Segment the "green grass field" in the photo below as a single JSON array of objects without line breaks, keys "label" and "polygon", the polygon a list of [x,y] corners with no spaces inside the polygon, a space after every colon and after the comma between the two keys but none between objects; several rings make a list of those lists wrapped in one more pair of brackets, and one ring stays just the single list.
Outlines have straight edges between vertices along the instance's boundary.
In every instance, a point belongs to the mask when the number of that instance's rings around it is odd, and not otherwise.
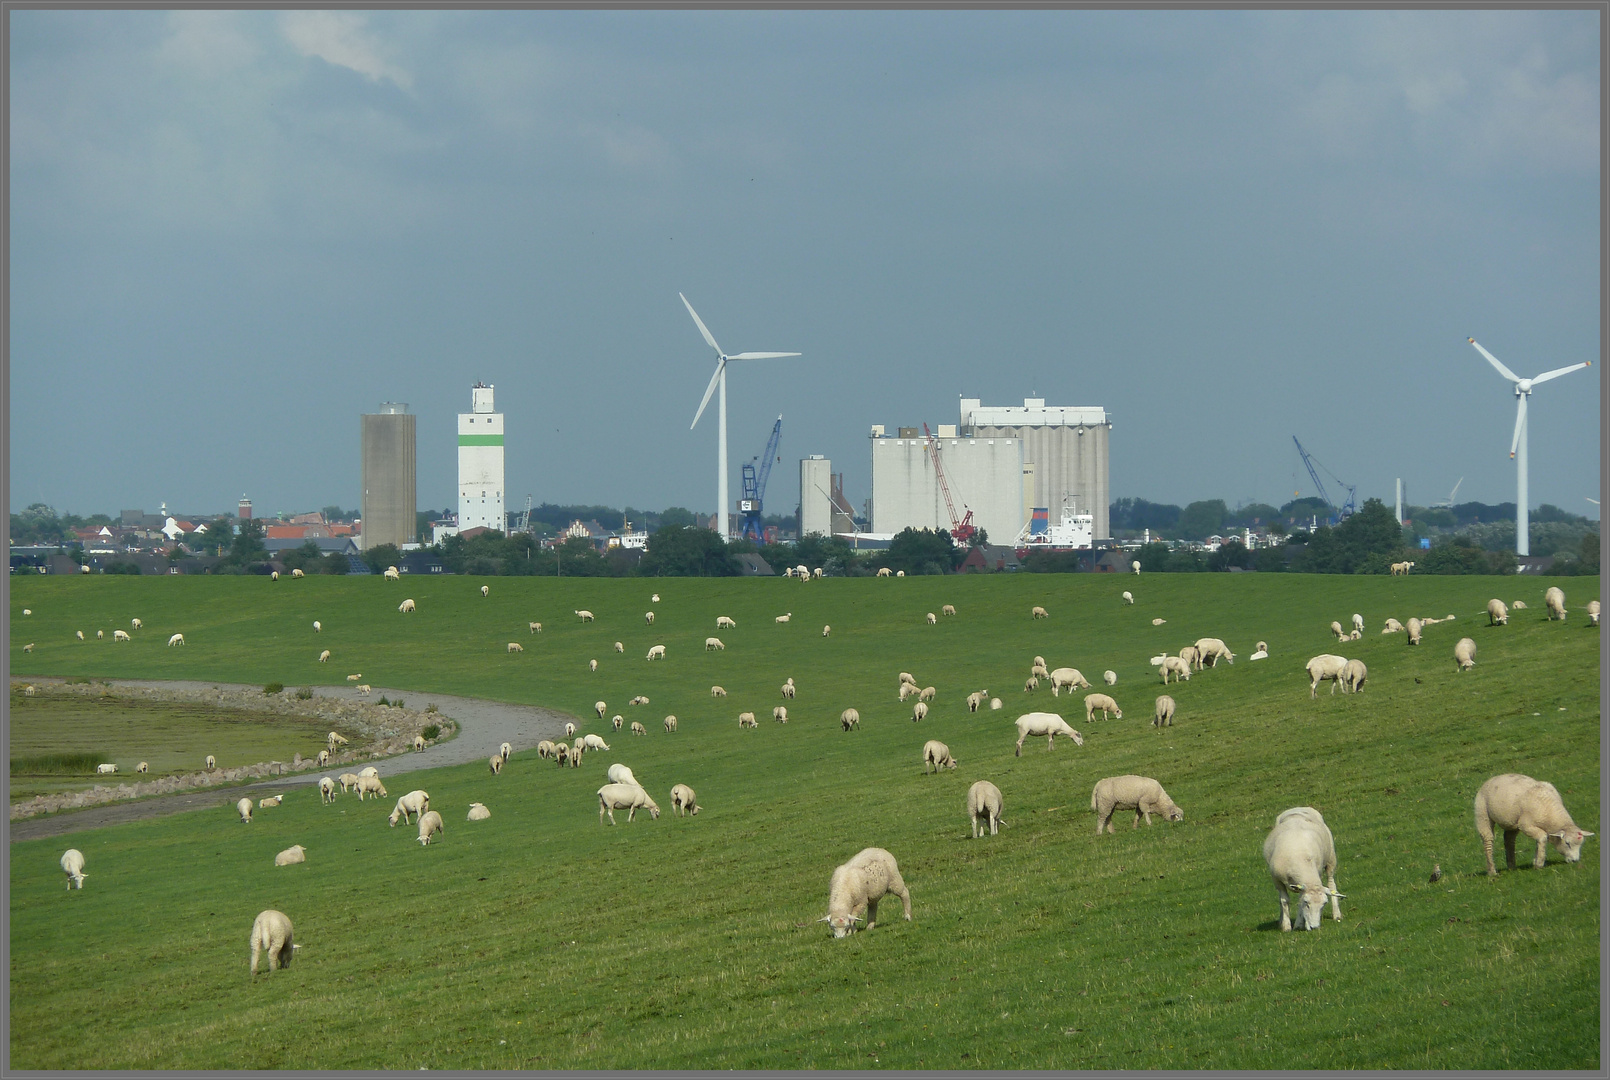
[{"label": "green grass field", "polygon": [[[384,821],[391,804],[297,796],[245,827],[226,811],[187,814],[11,847],[11,1064],[13,1068],[483,1068],[1600,1069],[1599,836],[1586,843],[1582,864],[1530,869],[1531,843],[1520,841],[1520,870],[1487,880],[1470,801],[1487,776],[1513,770],[1552,781],[1583,828],[1599,831],[1599,635],[1580,612],[1599,579],[1564,579],[1571,621],[1544,622],[1541,581],[1509,578],[1027,575],[1019,577],[792,580],[353,579],[18,578],[11,609],[13,674],[334,684],[359,671],[370,684],[549,705],[576,715],[614,747],[567,771],[524,752],[495,778],[481,765],[422,772],[390,787],[425,786],[447,830],[428,850]],[[1283,935],[1260,844],[1281,809],[1315,805],[1336,835],[1345,921]],[[832,867],[872,844],[894,852],[913,895],[913,923],[887,901],[878,928],[836,942],[822,923]],[[1088,799],[1096,779],[1132,771],[1159,778],[1187,818],[1097,838]],[[1172,730],[1148,724],[1159,683],[1147,657],[1206,636],[1224,637],[1241,660],[1169,688],[1180,707]],[[1035,653],[1091,677],[1113,668],[1124,720],[1085,722],[1079,699],[1020,690]],[[286,911],[304,948],[289,970],[249,980],[247,934],[258,910]],[[629,764],[666,813],[600,827],[595,794],[611,761]],[[1364,659],[1371,674],[1362,694],[1308,697],[1304,661],[1329,650]],[[978,778],[1002,788],[1008,825],[996,838],[969,840],[964,792]],[[1032,708],[1063,712],[1087,742],[1030,743],[1014,758],[1012,718]],[[932,713],[918,726],[895,697],[899,670],[939,689]],[[1452,614],[1416,648],[1378,632],[1385,618]],[[926,777],[918,755],[926,738],[947,741],[961,767]],[[57,860],[68,845],[86,853],[87,888],[68,896]],[[1325,627],[1358,611],[1368,620],[1365,639],[1338,647]],[[635,739],[591,718],[598,699],[651,732]],[[690,783],[704,808],[696,819],[671,817],[668,790]],[[1481,613],[1491,595],[1532,605],[1492,630]],[[787,676],[800,687],[786,727],[766,720]],[[986,687],[1006,703],[1002,712],[968,714],[964,694]],[[1452,646],[1466,634],[1479,642],[1478,667],[1456,674]],[[723,653],[703,650],[720,613],[737,619]],[[295,842],[308,847],[307,865],[275,869],[272,855]],[[842,734],[836,718],[847,705],[861,710],[862,731]],[[130,645],[108,640],[137,615],[146,625]],[[491,821],[465,822],[468,802],[487,803]],[[1271,659],[1248,663],[1255,640],[1269,641]],[[738,730],[742,710],[762,716],[759,731]],[[960,614],[924,624],[946,602]]]}]

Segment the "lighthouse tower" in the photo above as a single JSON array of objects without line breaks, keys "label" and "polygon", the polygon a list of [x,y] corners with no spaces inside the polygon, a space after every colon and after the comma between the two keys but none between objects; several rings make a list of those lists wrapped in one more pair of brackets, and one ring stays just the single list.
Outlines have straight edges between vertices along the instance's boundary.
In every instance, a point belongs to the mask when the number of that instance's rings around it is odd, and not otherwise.
[{"label": "lighthouse tower", "polygon": [[494,411],[494,387],[478,382],[472,390],[472,411],[458,415],[458,528],[460,532],[479,526],[503,532],[507,530],[505,511],[504,446],[504,416]]}]

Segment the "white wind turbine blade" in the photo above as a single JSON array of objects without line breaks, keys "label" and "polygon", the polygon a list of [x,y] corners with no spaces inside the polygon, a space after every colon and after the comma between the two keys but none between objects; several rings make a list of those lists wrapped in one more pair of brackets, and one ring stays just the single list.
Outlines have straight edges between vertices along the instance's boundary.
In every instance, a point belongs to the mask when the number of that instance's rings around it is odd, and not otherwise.
[{"label": "white wind turbine blade", "polygon": [[798,356],[803,354],[796,352],[747,352],[728,357],[726,358],[732,360],[741,360],[775,358]]},{"label": "white wind turbine blade", "polygon": [[1511,459],[1515,458],[1517,448],[1522,436],[1527,413],[1527,405],[1528,395],[1521,394],[1516,396],[1518,403],[1517,416],[1510,454]]},{"label": "white wind turbine blade", "polygon": [[[719,356],[725,356],[719,346],[707,328],[683,294],[679,293],[680,297],[707,343],[717,352]],[[708,400],[708,392],[705,399]]]},{"label": "white wind turbine blade", "polygon": [[708,404],[718,385],[725,366],[726,358],[722,357],[718,362],[713,376],[702,399],[690,428],[696,427],[697,423]]},{"label": "white wind turbine blade", "polygon": [[1469,342],[1487,359],[1502,376],[1514,383],[1521,382],[1520,378],[1513,373],[1490,353],[1472,338],[1468,338]]},{"label": "white wind turbine blade", "polygon": [[1591,361],[1588,361],[1550,371],[1532,378],[1531,382],[1534,386],[1579,369],[1591,366]]}]

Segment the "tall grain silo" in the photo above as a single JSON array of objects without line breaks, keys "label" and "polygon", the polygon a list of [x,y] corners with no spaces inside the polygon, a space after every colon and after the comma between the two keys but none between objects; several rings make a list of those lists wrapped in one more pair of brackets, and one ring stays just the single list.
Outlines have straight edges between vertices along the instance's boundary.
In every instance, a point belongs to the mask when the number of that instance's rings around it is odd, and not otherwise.
[{"label": "tall grain silo", "polygon": [[960,398],[960,425],[963,434],[979,438],[1002,437],[1022,440],[1024,472],[1033,474],[1031,506],[1048,508],[1051,521],[1057,520],[1063,508],[1093,515],[1095,540],[1110,539],[1109,484],[1111,420],[1103,407],[1048,407],[1043,398],[1026,398],[1022,406],[984,406],[980,399]]},{"label": "tall grain silo", "polygon": [[365,550],[388,543],[401,547],[417,542],[416,505],[416,417],[407,412],[407,403],[384,402],[378,413],[361,415],[361,445],[362,483],[360,548]]}]

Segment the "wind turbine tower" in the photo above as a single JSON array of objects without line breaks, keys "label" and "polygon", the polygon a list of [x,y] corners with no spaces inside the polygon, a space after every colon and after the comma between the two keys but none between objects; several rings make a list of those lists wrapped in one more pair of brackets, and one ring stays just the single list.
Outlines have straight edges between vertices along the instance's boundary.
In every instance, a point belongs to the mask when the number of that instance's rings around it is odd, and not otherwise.
[{"label": "wind turbine tower", "polygon": [[1468,338],[1471,345],[1487,359],[1500,374],[1514,384],[1514,392],[1517,399],[1517,416],[1510,455],[1517,463],[1517,524],[1516,551],[1519,556],[1529,556],[1528,466],[1527,461],[1527,420],[1528,400],[1535,386],[1563,375],[1592,365],[1589,361],[1552,370],[1528,379],[1518,377],[1472,338]]}]

